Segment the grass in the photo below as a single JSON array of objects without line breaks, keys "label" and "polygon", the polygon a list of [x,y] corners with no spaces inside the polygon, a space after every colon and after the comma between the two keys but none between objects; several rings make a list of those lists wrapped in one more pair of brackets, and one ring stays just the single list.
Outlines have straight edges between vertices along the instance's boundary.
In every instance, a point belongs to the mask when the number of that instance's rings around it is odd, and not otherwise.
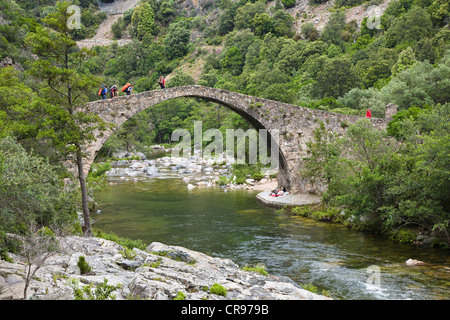
[{"label": "grass", "polygon": [[220,295],[225,297],[227,296],[227,292],[226,288],[225,288],[221,285],[217,283],[215,283],[211,286],[210,290],[210,293],[213,294]]},{"label": "grass", "polygon": [[266,271],[266,267],[262,264],[259,263],[254,266],[247,266],[247,265],[242,268],[242,270],[246,271],[255,272],[259,273],[265,276],[268,276],[268,272]]},{"label": "grass", "polygon": [[288,213],[299,216],[310,218],[317,221],[330,222],[345,222],[345,215],[341,215],[342,209],[336,207],[328,206],[321,204],[316,205],[305,205],[301,206],[285,207],[277,211],[277,213]]}]

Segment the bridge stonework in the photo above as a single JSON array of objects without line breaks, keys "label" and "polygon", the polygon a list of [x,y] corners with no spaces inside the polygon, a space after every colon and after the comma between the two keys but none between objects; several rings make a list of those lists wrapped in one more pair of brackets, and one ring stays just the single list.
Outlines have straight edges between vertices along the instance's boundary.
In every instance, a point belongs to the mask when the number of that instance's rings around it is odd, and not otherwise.
[{"label": "bridge stonework", "polygon": [[[96,140],[85,147],[84,151],[86,155],[84,167],[86,174],[94,161],[96,155],[106,141],[124,122],[138,113],[161,102],[181,97],[190,97],[199,98],[226,106],[242,116],[247,120],[257,129],[266,129],[270,134],[278,130],[280,158],[278,176],[279,187],[285,187],[294,193],[311,193],[320,194],[325,191],[324,186],[313,184],[301,176],[300,171],[302,164],[302,158],[306,156],[306,143],[312,139],[314,130],[319,126],[321,120],[327,129],[340,135],[344,134],[348,124],[355,123],[361,117],[316,110],[246,95],[225,90],[193,85],[151,91],[87,103],[81,111],[95,113],[105,121],[114,125],[112,129],[96,134]],[[396,111],[396,105],[390,104],[386,106],[386,118],[371,118],[372,125],[379,129],[385,129],[389,120]]]}]

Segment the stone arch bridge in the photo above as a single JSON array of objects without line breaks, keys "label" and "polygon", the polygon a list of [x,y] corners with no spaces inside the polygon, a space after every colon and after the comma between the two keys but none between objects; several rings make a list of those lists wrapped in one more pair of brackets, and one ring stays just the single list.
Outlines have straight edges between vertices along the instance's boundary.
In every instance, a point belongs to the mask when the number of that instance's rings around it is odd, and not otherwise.
[{"label": "stone arch bridge", "polygon": [[[102,133],[96,133],[96,140],[89,145],[85,146],[84,151],[86,155],[84,167],[86,174],[94,161],[97,153],[109,137],[128,119],[140,112],[161,102],[181,97],[194,97],[217,103],[229,108],[246,119],[257,129],[267,129],[269,134],[273,134],[274,130],[278,130],[279,154],[278,180],[280,187],[286,187],[294,193],[308,192],[320,194],[323,190],[316,185],[312,185],[300,175],[301,159],[306,156],[306,144],[313,136],[313,132],[319,125],[319,120],[323,122],[327,129],[339,134],[343,134],[348,124],[356,122],[361,117],[316,110],[246,95],[221,89],[192,85],[165,89],[161,89],[104,100],[87,103],[81,111],[97,113],[105,122],[114,124],[114,128]],[[392,116],[397,111],[395,105],[389,103],[386,107],[386,118],[371,118],[371,122],[376,128],[384,129]]]}]

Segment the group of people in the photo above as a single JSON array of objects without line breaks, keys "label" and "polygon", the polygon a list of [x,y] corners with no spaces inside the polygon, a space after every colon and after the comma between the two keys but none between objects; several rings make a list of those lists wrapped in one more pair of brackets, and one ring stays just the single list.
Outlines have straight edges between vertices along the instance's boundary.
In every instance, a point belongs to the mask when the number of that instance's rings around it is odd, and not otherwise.
[{"label": "group of people", "polygon": [[[102,96],[102,99],[105,100],[107,96],[107,95],[109,91],[110,97],[111,98],[113,98],[119,95],[118,90],[119,92],[117,85],[115,85],[111,86],[108,90],[108,86],[105,84],[106,85],[102,85],[98,93],[99,96]],[[133,89],[133,85],[132,85],[128,83],[120,90],[123,92],[127,94],[128,95],[130,95]]]},{"label": "group of people", "polygon": [[284,186],[281,190],[277,189],[272,190],[270,194],[271,197],[277,197],[285,195],[288,195],[289,194]]},{"label": "group of people", "polygon": [[[105,84],[104,86],[103,84],[99,90],[98,95],[102,97],[104,101],[107,97],[109,91],[110,97],[111,98],[113,98],[119,95],[118,89],[117,85],[113,85],[108,90],[108,86]],[[129,82],[120,90],[123,92],[127,94],[128,95],[130,95],[133,89],[133,84],[132,86]],[[161,76],[158,81],[160,85],[161,89],[165,89],[166,85],[166,81],[165,76]]]}]

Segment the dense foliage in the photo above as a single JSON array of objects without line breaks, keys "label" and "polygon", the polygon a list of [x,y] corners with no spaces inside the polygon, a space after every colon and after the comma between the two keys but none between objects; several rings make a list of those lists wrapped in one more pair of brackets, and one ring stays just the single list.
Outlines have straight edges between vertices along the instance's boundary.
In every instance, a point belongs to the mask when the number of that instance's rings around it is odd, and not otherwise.
[{"label": "dense foliage", "polygon": [[[101,84],[121,86],[128,82],[134,85],[135,93],[159,88],[157,81],[162,74],[168,76],[168,88],[195,83],[313,108],[363,116],[367,107],[371,106],[373,117],[383,117],[386,103],[395,103],[400,110],[386,133],[373,131],[364,123],[350,127],[344,138],[329,136],[319,128],[310,146],[311,157],[305,163],[305,177],[323,179],[330,187],[323,200],[347,208],[360,227],[382,232],[414,225],[437,232],[448,242],[448,161],[448,107],[450,91],[449,5],[447,0],[397,0],[390,2],[376,27],[370,19],[364,18],[361,24],[346,20],[345,9],[356,5],[378,5],[381,1],[339,0],[330,8],[328,22],[320,30],[311,16],[291,14],[296,1],[213,0],[200,10],[181,11],[173,0],[141,0],[135,8],[125,12],[111,27],[115,39],[128,38],[131,42],[120,47],[117,42],[88,51],[75,49],[74,41],[92,37],[107,16],[99,10],[96,0],[73,0],[81,9],[81,28],[68,31],[58,27],[58,7],[55,0],[0,0],[0,61],[7,57],[13,61],[16,71],[10,67],[0,70],[0,138],[11,136],[28,152],[35,150],[33,161],[40,157],[53,164],[60,163],[72,151],[75,139],[89,139],[89,133],[82,134],[67,124],[74,120],[67,113],[73,106],[52,88],[64,93],[72,89],[72,77],[80,98],[79,103],[98,98],[97,91]],[[193,121],[203,121],[203,129],[250,128],[244,119],[223,107],[194,99],[179,99],[159,104],[127,121],[117,133],[107,141],[99,156],[105,159],[118,149],[146,151],[146,146],[156,143],[169,143],[171,134],[176,127],[193,131]],[[67,45],[68,68],[56,56],[64,46],[55,43]],[[60,177],[67,176],[62,166],[52,167],[52,172]],[[322,6],[328,0],[308,0],[311,6]],[[196,76],[186,71],[186,67],[197,64]],[[251,172],[250,168],[235,168],[244,172]],[[96,119],[79,118],[79,123]]]}]

